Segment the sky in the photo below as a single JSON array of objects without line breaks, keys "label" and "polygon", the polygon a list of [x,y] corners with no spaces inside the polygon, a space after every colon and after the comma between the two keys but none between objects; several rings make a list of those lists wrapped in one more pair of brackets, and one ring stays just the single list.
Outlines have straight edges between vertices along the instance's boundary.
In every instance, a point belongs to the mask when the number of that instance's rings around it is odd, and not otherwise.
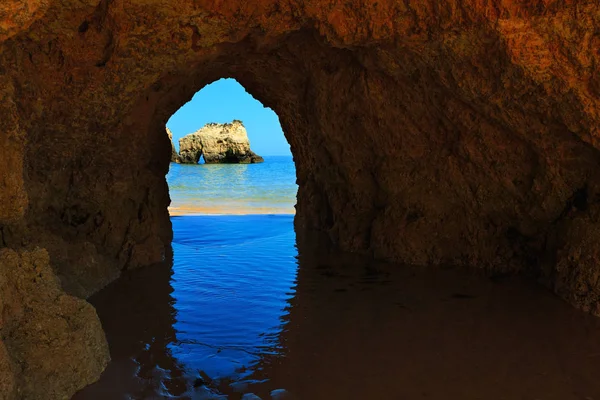
[{"label": "sky", "polygon": [[173,140],[177,149],[180,138],[199,129],[209,122],[224,123],[231,122],[235,119],[241,120],[246,128],[252,150],[262,156],[285,155],[291,155],[289,145],[285,138],[277,115],[272,109],[264,107],[259,101],[255,99],[234,79],[222,79],[206,86],[194,95],[192,99],[178,110],[167,122],[167,126],[173,134]]}]

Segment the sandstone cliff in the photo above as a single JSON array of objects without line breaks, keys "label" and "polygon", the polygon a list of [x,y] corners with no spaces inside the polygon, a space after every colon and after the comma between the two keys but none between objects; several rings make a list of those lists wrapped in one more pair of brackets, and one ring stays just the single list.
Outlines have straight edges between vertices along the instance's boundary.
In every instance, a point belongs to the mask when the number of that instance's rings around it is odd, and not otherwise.
[{"label": "sandstone cliff", "polygon": [[249,140],[246,129],[241,121],[235,120],[231,123],[220,124],[214,123],[207,124],[199,130],[184,137],[179,140],[180,151],[179,156],[182,163],[197,164],[203,155],[206,164],[229,163],[241,163],[246,164],[264,162],[263,158],[254,153],[250,148]]},{"label": "sandstone cliff", "polygon": [[[299,186],[296,220],[297,231],[320,230],[340,248],[388,260],[423,265],[459,265],[495,274],[522,273],[533,276],[573,305],[600,316],[600,35],[600,5],[597,0],[442,0],[438,1],[286,0],[209,1],[5,0],[0,2],[0,245],[20,254],[35,246],[46,249],[64,291],[86,297],[119,275],[122,270],[141,267],[163,259],[172,239],[166,176],[172,152],[164,127],[168,118],[204,86],[222,77],[234,77],[255,97],[277,113],[293,153]],[[98,367],[83,375],[70,373],[100,364],[106,350],[82,340],[90,356],[54,362],[61,394],[45,378],[37,381],[39,392],[55,393],[47,399],[68,397],[74,388],[98,375]],[[13,364],[0,360],[3,387],[28,387],[26,381],[11,381]],[[27,325],[14,333],[24,343],[39,334],[35,326]],[[28,354],[30,366],[41,363],[53,353],[48,350]],[[0,352],[12,360],[22,357],[21,350],[5,343]],[[0,300],[18,288],[11,278],[0,290]],[[75,319],[78,309],[60,308]],[[63,326],[63,338],[70,337],[71,327]],[[6,272],[15,263],[0,264]]]},{"label": "sandstone cliff", "polygon": [[168,127],[165,127],[171,146],[171,162],[174,162],[179,163],[180,159],[173,142],[173,138],[172,133]]}]

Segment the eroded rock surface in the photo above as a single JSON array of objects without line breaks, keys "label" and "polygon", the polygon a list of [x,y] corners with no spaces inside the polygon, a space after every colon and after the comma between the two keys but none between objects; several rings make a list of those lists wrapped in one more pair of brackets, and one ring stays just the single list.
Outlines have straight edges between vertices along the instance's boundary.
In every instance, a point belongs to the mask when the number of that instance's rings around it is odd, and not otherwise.
[{"label": "eroded rock surface", "polygon": [[[34,245],[48,250],[53,268],[67,292],[85,297],[119,275],[123,269],[140,267],[163,259],[172,237],[168,212],[169,196],[165,178],[173,150],[163,129],[168,118],[204,86],[222,77],[234,77],[255,97],[278,113],[294,157],[299,185],[296,229],[323,231],[340,248],[389,260],[418,264],[450,264],[485,270],[490,273],[527,273],[539,279],[574,305],[600,315],[599,219],[600,215],[600,35],[600,6],[596,0],[567,1],[457,0],[301,1],[262,0],[234,1],[8,0],[0,5],[0,243],[19,252]],[[5,346],[12,360],[18,355],[17,347]],[[80,368],[76,360],[54,366]],[[15,287],[13,282],[1,290],[0,298]],[[2,378],[5,388],[13,384]]]},{"label": "eroded rock surface", "polygon": [[93,307],[87,302],[64,293],[49,264],[49,257],[45,250],[24,251],[19,253],[8,249],[0,249],[0,351],[0,398],[9,400],[18,398],[29,399],[62,399],[96,380],[109,361],[108,346],[99,320]]},{"label": "eroded rock surface", "polygon": [[249,140],[246,129],[241,121],[235,120],[233,122],[224,124],[212,123],[207,124],[196,132],[187,135],[179,140],[180,151],[179,156],[181,162],[189,164],[197,164],[203,155],[206,164],[231,163],[241,163],[246,164],[264,162],[263,158],[259,156],[251,150]]},{"label": "eroded rock surface", "polygon": [[174,145],[173,140],[172,132],[170,131],[168,127],[165,127],[166,131],[171,144],[171,162],[179,163],[181,161],[177,152]]}]

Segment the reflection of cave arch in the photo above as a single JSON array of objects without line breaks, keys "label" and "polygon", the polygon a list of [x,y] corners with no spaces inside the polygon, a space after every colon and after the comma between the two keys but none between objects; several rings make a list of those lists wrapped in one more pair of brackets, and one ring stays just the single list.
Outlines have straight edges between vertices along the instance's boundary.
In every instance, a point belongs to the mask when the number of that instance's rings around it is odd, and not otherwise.
[{"label": "reflection of cave arch", "polygon": [[[162,260],[172,236],[168,210],[169,198],[166,180],[170,150],[164,127],[168,118],[206,84],[223,77],[234,77],[254,96],[278,114],[294,157],[299,185],[296,224],[299,231],[308,228],[321,230],[342,249],[415,264],[453,264],[503,273],[525,271],[536,276],[577,306],[600,315],[598,197],[600,191],[598,138],[598,78],[593,66],[600,63],[592,28],[600,7],[596,2],[486,2],[455,0],[440,8],[424,1],[349,1],[346,7],[331,7],[330,1],[288,2],[269,0],[237,2],[155,1],[142,6],[141,2],[52,0],[43,2],[7,0],[0,13],[0,246],[18,249],[37,246],[48,250],[53,268],[66,291],[84,297],[116,278],[123,269],[140,267]],[[573,199],[584,187],[587,194],[580,209]],[[563,26],[572,26],[567,41]],[[577,48],[575,57],[561,57]]]},{"label": "reflection of cave arch", "polygon": [[[109,287],[92,297],[89,301],[96,307],[99,317],[104,321],[113,321],[114,303],[128,305],[119,309],[118,322],[103,326],[111,351],[111,362],[98,384],[108,392],[102,393],[103,398],[120,398],[124,389],[136,394],[136,398],[147,397],[148,386],[166,385],[169,392],[176,395],[182,395],[188,388],[184,368],[171,353],[170,345],[177,341],[176,332],[173,325],[176,321],[173,305],[174,300],[171,294],[173,290],[170,280],[173,273],[172,266],[172,255],[168,255],[164,262],[142,269],[130,272],[126,278],[119,280]],[[92,385],[75,395],[74,400],[94,398],[95,389]],[[137,369],[143,364],[146,369],[134,374],[135,379],[123,372]],[[106,385],[104,381],[111,382],[117,375],[120,385]],[[169,378],[156,379],[157,370]],[[144,381],[144,385],[140,385],[136,380]],[[132,299],[131,292],[136,294]],[[148,369],[149,365],[155,369]]]}]

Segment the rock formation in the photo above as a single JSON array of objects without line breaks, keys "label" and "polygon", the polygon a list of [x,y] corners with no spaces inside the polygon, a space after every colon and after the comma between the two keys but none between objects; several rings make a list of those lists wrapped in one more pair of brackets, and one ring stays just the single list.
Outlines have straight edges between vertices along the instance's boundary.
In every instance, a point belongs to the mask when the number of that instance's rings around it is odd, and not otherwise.
[{"label": "rock formation", "polygon": [[207,124],[199,130],[184,137],[179,140],[180,152],[179,157],[182,163],[193,164],[197,164],[203,155],[206,164],[229,163],[241,163],[246,164],[264,162],[263,158],[254,153],[250,148],[249,139],[245,128],[242,122],[238,120],[234,120],[231,124],[227,123],[223,124],[211,123]]},{"label": "rock formation", "polygon": [[171,162],[179,163],[181,162],[178,154],[176,150],[173,142],[173,138],[172,133],[168,127],[165,127],[170,142],[171,144]]},{"label": "rock formation", "polygon": [[[398,262],[455,265],[496,273],[524,273],[534,277],[574,305],[600,316],[600,53],[600,6],[596,0],[517,0],[368,1],[278,0],[218,1],[3,0],[0,5],[0,245],[20,255],[37,247],[46,249],[64,291],[84,298],[112,280],[123,270],[148,265],[164,258],[172,237],[166,179],[172,149],[163,128],[168,118],[204,86],[222,77],[234,77],[256,98],[277,112],[294,156],[299,184],[296,230],[320,229],[342,249]],[[45,398],[63,398],[96,373],[106,350],[83,340],[90,348],[67,362],[60,357],[54,362],[57,386],[42,378],[36,390],[57,393]],[[1,383],[20,390],[28,384],[8,373],[25,356],[28,365],[39,365],[51,352],[26,352],[5,342],[0,351],[10,362],[0,361]],[[29,324],[15,332],[14,340],[34,340],[36,327]],[[2,284],[0,299],[16,289],[13,279]],[[75,318],[80,307],[60,309]],[[68,338],[72,327],[63,326],[63,338]]]},{"label": "rock formation", "polygon": [[93,307],[86,301],[64,294],[49,264],[49,258],[46,250],[23,251],[19,253],[9,249],[0,249],[0,345],[0,398],[47,399],[63,398],[66,393],[72,393],[95,381],[109,361],[108,346],[99,320]]}]

